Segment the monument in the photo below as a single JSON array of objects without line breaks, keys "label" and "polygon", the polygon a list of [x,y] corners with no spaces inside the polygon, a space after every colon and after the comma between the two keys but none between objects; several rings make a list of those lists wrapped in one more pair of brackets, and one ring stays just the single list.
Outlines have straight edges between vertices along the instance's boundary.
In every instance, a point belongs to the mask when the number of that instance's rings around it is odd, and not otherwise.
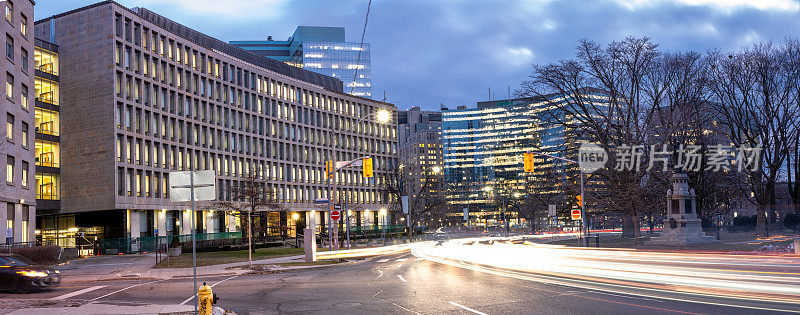
[{"label": "monument", "polygon": [[674,173],[671,178],[672,188],[667,191],[666,202],[667,214],[663,224],[663,231],[660,237],[654,237],[650,239],[649,244],[658,245],[683,246],[695,244],[710,243],[716,242],[715,237],[706,235],[702,230],[701,221],[697,214],[696,197],[694,190],[689,188],[687,175],[683,173]]}]

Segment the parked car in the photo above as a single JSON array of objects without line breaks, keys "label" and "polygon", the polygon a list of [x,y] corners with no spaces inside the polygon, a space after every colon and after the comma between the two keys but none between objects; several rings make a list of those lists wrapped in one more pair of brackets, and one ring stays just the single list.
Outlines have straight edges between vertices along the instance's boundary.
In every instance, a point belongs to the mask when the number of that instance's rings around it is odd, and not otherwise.
[{"label": "parked car", "polygon": [[43,266],[39,266],[34,264],[24,257],[13,254],[0,254],[0,289],[5,290],[12,290],[18,293],[26,293],[40,289],[58,286],[62,280],[59,271]]}]

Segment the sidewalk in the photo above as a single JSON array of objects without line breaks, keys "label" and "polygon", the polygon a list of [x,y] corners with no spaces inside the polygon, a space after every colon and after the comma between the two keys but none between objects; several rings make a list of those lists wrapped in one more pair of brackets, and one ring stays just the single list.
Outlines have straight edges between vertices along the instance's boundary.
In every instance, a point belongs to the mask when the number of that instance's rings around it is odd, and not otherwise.
[{"label": "sidewalk", "polygon": [[[252,272],[251,270],[243,269],[234,269],[230,267],[248,266],[248,261],[223,264],[197,267],[197,276],[222,275],[239,275]],[[193,276],[193,268],[160,268],[158,269],[150,269],[141,276],[143,278],[166,279],[177,277],[189,277]],[[304,255],[294,255],[253,261],[253,265],[273,264],[282,263],[303,261]]]},{"label": "sidewalk", "polygon": [[[145,279],[168,279],[176,277],[191,277],[193,274],[193,268],[152,268],[155,264],[155,257],[152,253],[147,255],[141,255],[141,259],[133,259],[132,263],[127,263],[125,267],[108,272],[88,273],[83,273],[77,270],[66,270],[62,271],[62,277],[64,282],[88,282],[110,280],[117,280],[126,279],[130,280]],[[230,267],[248,266],[248,261],[239,262],[216,265],[197,267],[197,276],[239,275],[252,272],[251,270],[243,269],[235,269]],[[254,265],[261,265],[303,261],[304,255],[294,255],[253,261]]]},{"label": "sidewalk", "polygon": [[[143,315],[176,314],[187,315],[194,314],[194,305],[165,305],[147,304],[125,303],[104,303],[94,302],[75,307],[75,306],[38,307],[18,309],[6,314],[9,315],[21,315],[56,314],[60,315],[95,314],[132,314]],[[215,315],[221,315],[226,314],[223,309],[218,307],[214,307],[212,313]],[[228,314],[235,314],[230,311]]]}]

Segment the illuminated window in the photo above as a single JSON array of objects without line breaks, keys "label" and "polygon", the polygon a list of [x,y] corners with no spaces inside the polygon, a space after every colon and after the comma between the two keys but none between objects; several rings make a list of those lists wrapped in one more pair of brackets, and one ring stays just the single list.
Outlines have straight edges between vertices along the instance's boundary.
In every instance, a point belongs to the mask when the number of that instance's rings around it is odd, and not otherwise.
[{"label": "illuminated window", "polygon": [[36,173],[36,199],[53,200],[60,200],[60,180],[59,175],[55,174],[43,173]]}]

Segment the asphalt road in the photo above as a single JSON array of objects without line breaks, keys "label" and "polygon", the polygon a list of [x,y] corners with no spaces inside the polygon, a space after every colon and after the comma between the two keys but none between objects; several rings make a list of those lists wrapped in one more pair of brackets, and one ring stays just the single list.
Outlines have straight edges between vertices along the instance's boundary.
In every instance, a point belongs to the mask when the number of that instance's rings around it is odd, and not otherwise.
[{"label": "asphalt road", "polygon": [[[633,314],[690,313],[713,314],[747,314],[776,313],[768,311],[687,302],[581,289],[504,276],[441,264],[403,254],[375,257],[352,264],[258,275],[206,277],[199,279],[208,283],[220,298],[218,306],[243,314],[305,313],[338,314],[412,313],[417,314],[452,313],[473,314]],[[193,281],[189,278],[157,281],[105,281],[78,283],[66,283],[60,288],[28,295],[0,294],[0,299],[20,298],[85,300],[97,303],[127,303],[172,304],[191,303]]]}]

